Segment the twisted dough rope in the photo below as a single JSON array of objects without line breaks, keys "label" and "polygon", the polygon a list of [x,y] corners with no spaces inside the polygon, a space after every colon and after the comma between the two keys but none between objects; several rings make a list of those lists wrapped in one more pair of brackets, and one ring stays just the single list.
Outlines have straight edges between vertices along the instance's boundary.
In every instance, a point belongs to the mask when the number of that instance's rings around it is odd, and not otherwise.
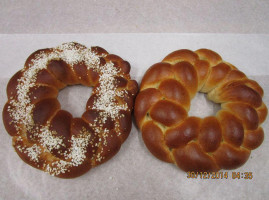
[{"label": "twisted dough rope", "polygon": [[[133,101],[138,88],[136,81],[131,80],[129,75],[130,67],[129,63],[123,60],[118,56],[110,54],[100,47],[93,47],[89,49],[80,44],[71,42],[63,44],[55,48],[39,50],[30,55],[25,64],[24,68],[18,72],[12,77],[7,86],[7,91],[8,101],[4,107],[3,112],[3,119],[6,130],[13,138],[13,145],[17,153],[25,162],[38,169],[45,171],[51,175],[63,178],[70,178],[79,176],[86,172],[93,167],[105,162],[116,154],[125,140],[128,136],[131,129],[131,113],[133,105]],[[80,84],[88,86],[93,86],[92,94],[87,103],[86,109],[81,118],[73,118],[69,112],[62,110],[57,98],[59,90],[69,85],[75,84]]]},{"label": "twisted dough rope", "polygon": [[[145,143],[150,152],[159,159],[167,162],[174,163],[180,168],[185,171],[217,171],[221,169],[233,169],[238,167],[245,163],[249,157],[251,151],[259,146],[262,142],[264,137],[264,133],[260,125],[265,119],[267,115],[267,109],[264,103],[262,102],[263,90],[258,83],[247,78],[245,74],[240,71],[234,66],[226,62],[216,53],[207,49],[201,49],[194,52],[189,50],[180,50],[173,52],[164,58],[162,62],[155,64],[148,69],[142,80],[140,90],[135,102],[135,116],[137,124],[142,132],[142,136]],[[188,111],[190,107],[190,101],[198,91],[207,94],[209,100],[221,104],[221,108],[216,115],[203,118],[193,117],[188,117]]]}]

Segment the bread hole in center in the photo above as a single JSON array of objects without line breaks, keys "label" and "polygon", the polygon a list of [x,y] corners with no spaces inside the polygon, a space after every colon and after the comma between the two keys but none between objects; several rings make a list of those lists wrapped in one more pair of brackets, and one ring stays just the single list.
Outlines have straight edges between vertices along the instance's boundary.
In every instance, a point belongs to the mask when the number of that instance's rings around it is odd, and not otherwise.
[{"label": "bread hole in center", "polygon": [[63,89],[59,92],[58,99],[61,105],[61,109],[70,112],[73,116],[74,117],[81,117],[82,115],[85,111],[87,102],[91,95],[92,91],[93,88],[91,87],[80,85],[71,85],[73,86],[68,86]]},{"label": "bread hole in center", "polygon": [[221,109],[221,104],[215,103],[214,102],[207,99],[207,94],[199,92],[198,92],[194,98],[192,99],[189,114],[189,116],[204,117],[211,116],[215,116],[217,112]]}]

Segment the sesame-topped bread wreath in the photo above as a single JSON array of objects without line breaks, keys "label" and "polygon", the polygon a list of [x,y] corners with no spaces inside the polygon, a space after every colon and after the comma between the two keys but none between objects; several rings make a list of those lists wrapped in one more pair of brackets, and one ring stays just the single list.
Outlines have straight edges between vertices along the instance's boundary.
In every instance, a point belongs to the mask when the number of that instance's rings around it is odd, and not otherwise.
[{"label": "sesame-topped bread wreath", "polygon": [[[3,120],[6,130],[13,138],[13,145],[17,153],[26,163],[51,175],[63,178],[72,178],[82,175],[93,167],[103,163],[115,155],[119,150],[122,144],[128,136],[131,129],[131,114],[133,105],[133,101],[138,89],[137,82],[129,78],[130,66],[128,62],[115,55],[110,54],[105,50],[99,47],[93,47],[90,49],[80,44],[71,42],[72,43],[65,43],[55,48],[50,48],[39,50],[30,55],[26,61],[24,68],[16,73],[10,80],[7,86],[7,92],[8,100],[3,110]],[[81,118],[73,118],[71,114],[65,110],[61,110],[61,106],[57,98],[59,90],[69,85],[73,85],[80,84],[93,87],[92,93],[86,105],[86,109]]]}]

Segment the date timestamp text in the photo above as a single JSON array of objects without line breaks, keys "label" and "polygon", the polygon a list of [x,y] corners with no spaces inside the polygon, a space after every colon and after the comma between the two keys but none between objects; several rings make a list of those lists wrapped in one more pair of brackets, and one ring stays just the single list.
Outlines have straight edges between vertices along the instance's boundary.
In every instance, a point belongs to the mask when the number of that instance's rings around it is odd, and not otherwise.
[{"label": "date timestamp text", "polygon": [[187,172],[187,178],[192,179],[228,179],[230,178],[234,180],[237,179],[242,179],[249,180],[253,179],[253,173],[251,172],[237,172],[234,171],[230,172]]}]

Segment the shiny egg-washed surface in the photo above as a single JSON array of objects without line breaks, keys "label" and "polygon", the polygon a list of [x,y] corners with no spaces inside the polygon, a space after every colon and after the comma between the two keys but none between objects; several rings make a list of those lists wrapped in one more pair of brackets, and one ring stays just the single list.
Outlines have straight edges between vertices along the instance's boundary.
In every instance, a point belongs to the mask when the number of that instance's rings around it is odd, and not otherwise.
[{"label": "shiny egg-washed surface", "polygon": [[[239,167],[247,161],[252,150],[260,146],[264,138],[264,132],[261,126],[267,115],[267,108],[262,100],[263,94],[263,90],[257,82],[249,79],[246,75],[231,64],[222,60],[221,56],[211,50],[205,49],[201,49],[194,51],[183,49],[171,53],[160,62],[155,64],[148,69],[143,78],[141,83],[140,90],[135,102],[135,116],[137,124],[142,133],[143,140],[151,153],[159,159],[171,163],[175,164],[184,171],[217,171],[221,169],[234,169]],[[216,103],[221,103],[221,109],[217,112],[216,116],[210,116],[203,118],[192,116],[188,116],[191,100],[195,96],[197,92],[207,93],[208,99]]]},{"label": "shiny egg-washed surface", "polygon": [[[30,55],[26,61],[24,68],[16,73],[10,80],[7,86],[7,91],[8,101],[4,107],[3,112],[3,119],[6,130],[13,138],[13,146],[18,154],[26,163],[51,175],[63,178],[72,178],[82,175],[93,167],[103,163],[115,155],[119,150],[121,145],[127,138],[131,129],[131,114],[134,98],[138,89],[137,81],[131,80],[129,73],[130,69],[129,63],[118,56],[110,54],[105,50],[99,47],[93,47],[90,49],[78,43],[71,42],[65,43],[55,48],[42,49],[37,51]],[[73,118],[71,113],[61,109],[61,106],[57,98],[59,90],[69,85],[75,84],[80,84],[93,87],[93,91],[86,105],[86,109],[81,118]]]}]

